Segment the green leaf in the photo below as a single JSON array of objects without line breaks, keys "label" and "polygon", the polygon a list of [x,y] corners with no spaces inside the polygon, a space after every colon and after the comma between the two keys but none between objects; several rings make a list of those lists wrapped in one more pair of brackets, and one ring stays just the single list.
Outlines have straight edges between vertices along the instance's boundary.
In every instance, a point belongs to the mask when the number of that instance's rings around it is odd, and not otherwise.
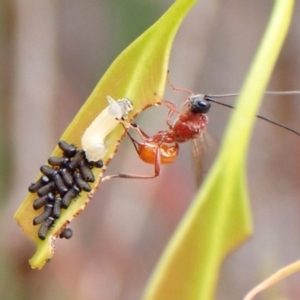
[{"label": "green leaf", "polygon": [[210,173],[184,218],[171,240],[156,269],[150,281],[145,293],[144,299],[151,300],[155,299],[190,300],[199,299],[204,300],[213,299],[222,262],[229,252],[242,243],[251,233],[251,221],[245,176],[245,170],[247,150],[256,113],[287,33],[291,18],[293,6],[293,0],[277,0],[268,26],[260,47],[244,84],[235,110],[232,116],[223,141],[221,150]]},{"label": "green leaf", "polygon": [[[171,7],[159,20],[134,42],[114,61],[79,112],[61,137],[62,140],[80,147],[81,137],[85,130],[95,118],[107,105],[106,95],[109,95],[115,99],[126,97],[132,100],[134,108],[129,115],[130,121],[142,110],[160,102],[164,90],[171,47],[176,32],[183,19],[196,0],[177,0]],[[41,269],[44,265],[53,255],[53,243],[67,224],[83,210],[100,184],[103,170],[93,169],[96,181],[92,186],[92,192],[88,193],[83,192],[79,198],[71,204],[67,210],[63,210],[61,216],[47,235],[45,240],[41,241],[38,237],[38,226],[32,226],[32,221],[42,210],[35,211],[31,205],[38,195],[29,193],[14,216],[26,235],[37,244],[38,249],[30,261],[31,267]],[[106,167],[116,150],[125,130],[120,126],[108,136],[108,150],[103,160]],[[62,154],[57,146],[50,156],[58,156]]]}]

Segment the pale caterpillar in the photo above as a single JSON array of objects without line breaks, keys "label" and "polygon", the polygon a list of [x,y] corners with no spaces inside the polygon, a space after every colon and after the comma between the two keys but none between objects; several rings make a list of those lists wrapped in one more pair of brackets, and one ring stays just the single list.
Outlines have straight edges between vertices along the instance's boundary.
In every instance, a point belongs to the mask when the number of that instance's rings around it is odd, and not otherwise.
[{"label": "pale caterpillar", "polygon": [[112,132],[119,124],[118,119],[126,118],[128,113],[132,110],[132,103],[129,99],[125,98],[115,100],[109,96],[107,97],[109,104],[93,121],[89,127],[85,131],[81,139],[82,148],[85,152],[86,159],[89,161],[97,161],[103,158],[107,150],[107,148],[105,144],[105,140],[108,134]]}]

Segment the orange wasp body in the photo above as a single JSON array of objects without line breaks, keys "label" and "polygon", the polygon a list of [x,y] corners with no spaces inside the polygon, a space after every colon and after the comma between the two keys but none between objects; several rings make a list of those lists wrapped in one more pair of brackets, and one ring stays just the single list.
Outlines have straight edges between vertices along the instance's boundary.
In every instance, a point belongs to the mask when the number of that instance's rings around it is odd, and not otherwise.
[{"label": "orange wasp body", "polygon": [[[167,124],[169,128],[152,136],[149,136],[145,133],[135,124],[129,124],[121,120],[119,121],[124,127],[129,137],[133,143],[140,159],[147,163],[154,165],[154,175],[146,176],[142,175],[126,174],[120,173],[113,175],[105,176],[104,181],[113,178],[141,178],[145,179],[157,177],[160,173],[161,168],[161,164],[165,164],[174,162],[178,155],[179,149],[179,143],[183,143],[193,139],[202,135],[208,123],[208,118],[205,114],[210,110],[209,96],[192,95],[185,100],[179,112],[177,111],[176,107],[173,103],[166,101],[163,102],[170,108],[167,119]],[[128,132],[129,128],[131,128],[137,132],[143,141],[137,141]],[[178,112],[178,117],[172,125],[170,122],[170,117],[176,112]]]}]

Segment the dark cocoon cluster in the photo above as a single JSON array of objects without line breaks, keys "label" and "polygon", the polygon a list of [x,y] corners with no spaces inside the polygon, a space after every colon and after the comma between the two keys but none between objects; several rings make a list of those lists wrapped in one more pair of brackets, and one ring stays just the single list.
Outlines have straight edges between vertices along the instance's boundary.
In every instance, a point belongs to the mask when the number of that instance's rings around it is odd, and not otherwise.
[{"label": "dark cocoon cluster", "polygon": [[[67,143],[61,140],[58,144],[64,155],[60,157],[50,157],[48,160],[49,165],[45,165],[41,166],[40,170],[43,175],[37,182],[33,183],[29,186],[29,191],[32,193],[37,193],[39,198],[35,199],[33,203],[33,209],[37,210],[44,207],[44,211],[38,216],[34,218],[33,225],[37,225],[41,224],[38,235],[41,240],[44,240],[49,229],[54,225],[55,219],[59,218],[61,213],[61,209],[67,209],[73,200],[76,199],[81,191],[89,192],[91,189],[89,182],[94,182],[95,180],[94,176],[91,170],[94,167],[99,168],[103,168],[103,163],[100,159],[98,162],[88,162],[85,156],[85,152],[82,150],[77,150],[75,146]],[[59,237],[68,239],[72,237],[73,233],[71,229],[65,228]]]}]

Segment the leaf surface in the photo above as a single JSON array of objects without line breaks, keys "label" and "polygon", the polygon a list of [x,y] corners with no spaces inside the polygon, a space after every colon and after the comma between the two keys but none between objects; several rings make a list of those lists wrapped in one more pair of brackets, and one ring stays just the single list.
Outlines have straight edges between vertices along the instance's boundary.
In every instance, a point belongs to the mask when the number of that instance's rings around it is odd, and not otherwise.
[{"label": "leaf surface", "polygon": [[247,150],[255,118],[265,89],[270,78],[290,24],[293,7],[293,0],[276,0],[271,18],[262,41],[244,84],[235,109],[231,118],[222,143],[222,147],[209,175],[199,191],[181,223],[173,236],[154,273],[145,292],[144,300],[162,300],[166,299],[179,300],[213,300],[222,262],[228,253],[241,244],[251,234],[252,228],[245,172]]},{"label": "leaf surface", "polygon": [[[183,19],[196,0],[177,0],[162,17],[127,48],[116,59],[99,82],[92,93],[61,137],[61,139],[80,148],[81,137],[85,130],[95,118],[107,105],[106,95],[109,95],[115,99],[126,97],[133,101],[133,110],[129,115],[130,121],[142,110],[160,102],[164,91],[171,47],[175,34]],[[32,220],[42,212],[42,208],[36,212],[32,207],[32,202],[39,197],[35,194],[29,193],[17,211],[14,217],[28,237],[37,244],[37,251],[30,261],[31,267],[41,269],[44,265],[53,255],[53,243],[64,227],[83,210],[100,184],[104,168],[102,169],[92,169],[97,181],[91,185],[93,191],[89,193],[82,192],[77,200],[72,202],[68,209],[62,211],[61,217],[56,221],[54,226],[48,233],[43,242],[37,237],[39,226],[32,226]],[[116,151],[124,132],[121,125],[107,136],[108,150],[103,160],[106,167]],[[61,151],[57,146],[50,156],[61,156]]]}]

